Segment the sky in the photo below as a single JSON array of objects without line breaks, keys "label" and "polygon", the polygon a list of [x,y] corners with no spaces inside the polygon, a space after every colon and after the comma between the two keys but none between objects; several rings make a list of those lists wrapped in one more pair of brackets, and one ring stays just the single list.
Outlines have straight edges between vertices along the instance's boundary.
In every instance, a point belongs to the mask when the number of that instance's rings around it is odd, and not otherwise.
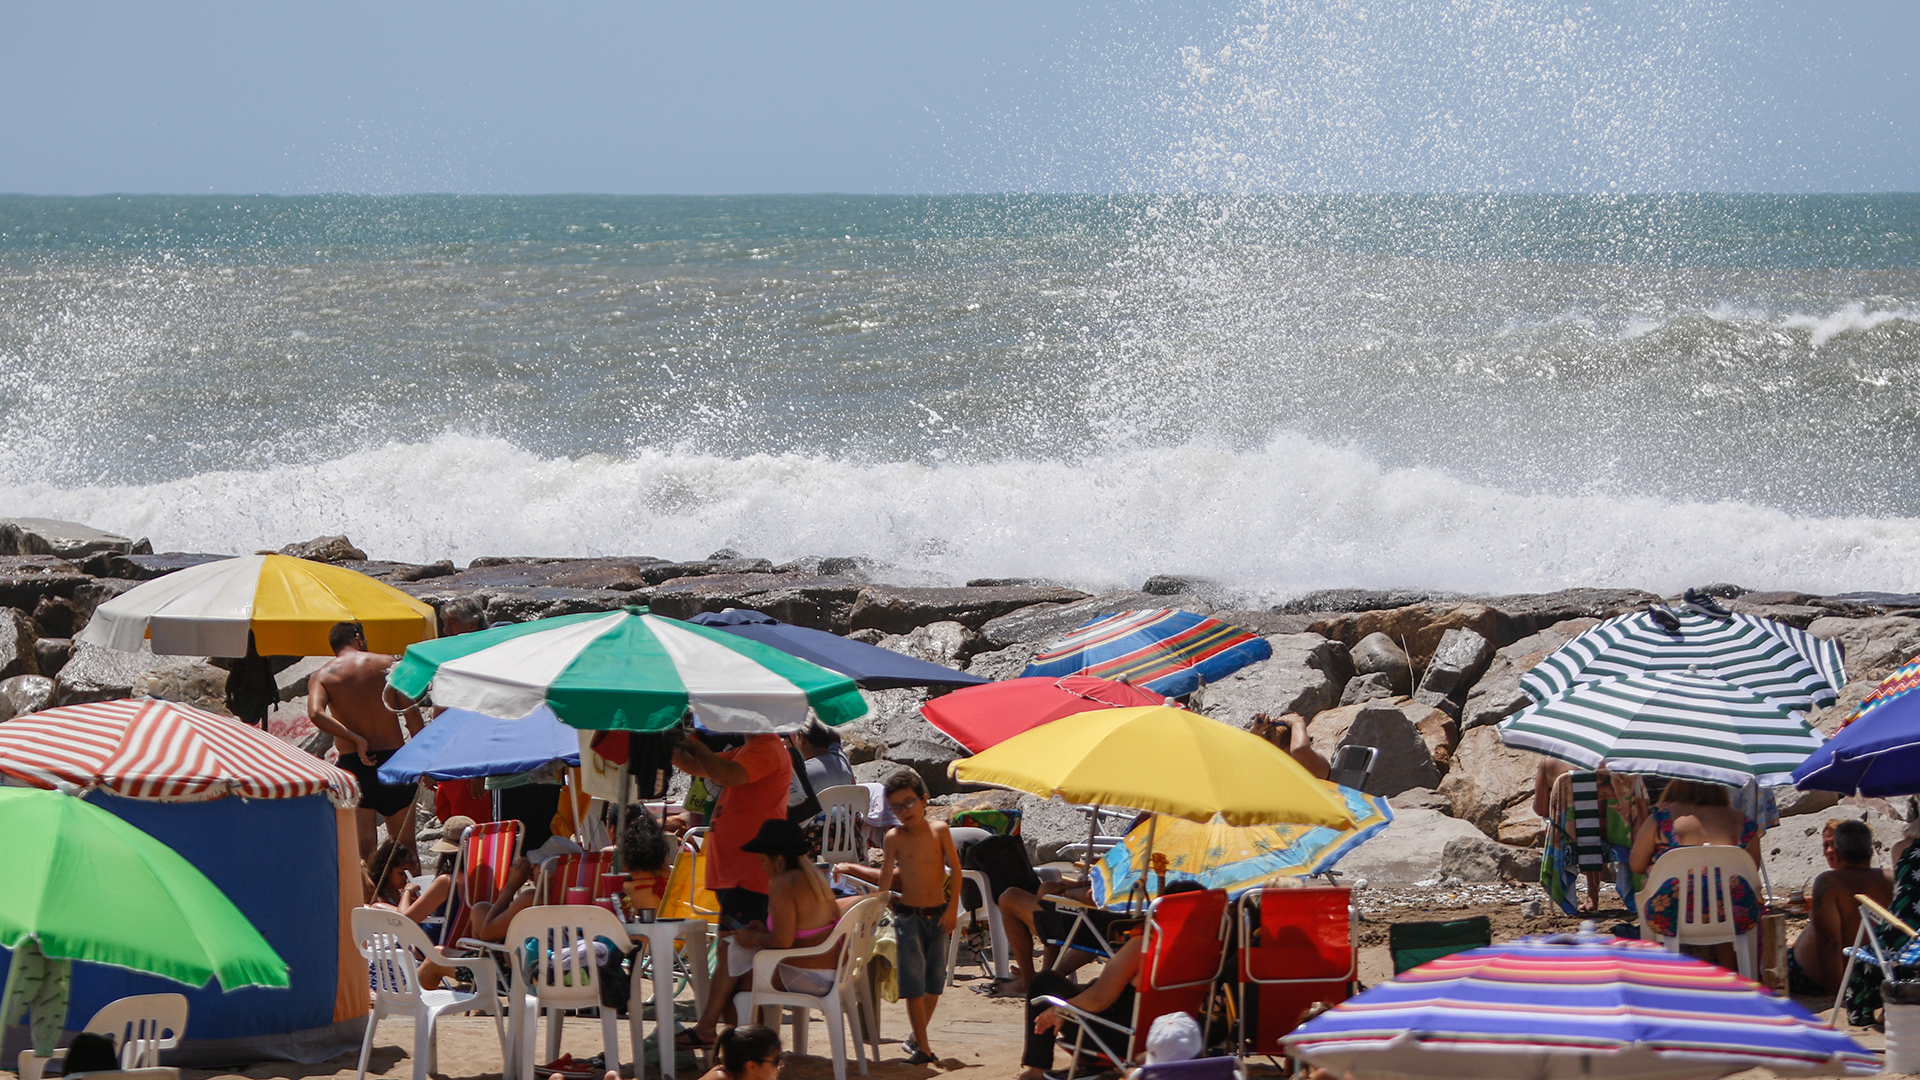
[{"label": "sky", "polygon": [[1908,0],[1556,2],[1549,0],[1235,0],[1228,2],[784,2],[504,4],[4,3],[0,74],[0,192],[43,194],[405,192],[771,193],[775,192],[1541,190],[1920,191],[1920,80],[1911,43],[1920,39],[1920,5]]}]

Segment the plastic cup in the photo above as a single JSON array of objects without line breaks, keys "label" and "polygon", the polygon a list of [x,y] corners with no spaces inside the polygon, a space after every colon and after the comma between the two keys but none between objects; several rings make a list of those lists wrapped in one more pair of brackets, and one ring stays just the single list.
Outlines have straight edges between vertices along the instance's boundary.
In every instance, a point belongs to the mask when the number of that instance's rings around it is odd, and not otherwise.
[{"label": "plastic cup", "polygon": [[644,908],[639,910],[638,915],[638,921],[643,924],[651,924],[655,922],[657,917],[657,909],[651,908]]},{"label": "plastic cup", "polygon": [[568,905],[586,905],[591,903],[591,889],[584,887],[570,887],[566,890],[565,901]]}]

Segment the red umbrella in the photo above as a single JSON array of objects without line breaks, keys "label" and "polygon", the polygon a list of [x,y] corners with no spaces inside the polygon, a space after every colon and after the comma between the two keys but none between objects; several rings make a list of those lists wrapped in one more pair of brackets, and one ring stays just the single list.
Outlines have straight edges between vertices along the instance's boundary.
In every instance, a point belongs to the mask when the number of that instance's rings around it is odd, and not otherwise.
[{"label": "red umbrella", "polygon": [[1174,705],[1164,696],[1131,684],[1082,675],[1025,677],[965,688],[927,702],[920,710],[930,723],[972,753],[980,752],[1018,734],[1060,718],[1098,709]]}]

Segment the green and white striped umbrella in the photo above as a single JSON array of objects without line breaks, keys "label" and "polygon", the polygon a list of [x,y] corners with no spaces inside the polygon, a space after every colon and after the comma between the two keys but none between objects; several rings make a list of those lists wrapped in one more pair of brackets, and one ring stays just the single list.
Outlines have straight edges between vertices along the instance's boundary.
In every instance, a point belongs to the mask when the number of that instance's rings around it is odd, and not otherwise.
[{"label": "green and white striped umbrella", "polygon": [[1711,781],[1737,787],[1753,780],[1764,786],[1791,785],[1792,771],[1824,741],[1801,712],[1723,679],[1679,673],[1657,673],[1580,683],[1562,695],[1529,707],[1497,725],[1505,745],[1545,754],[1590,770],[1604,763],[1615,770]]},{"label": "green and white striped umbrella", "polygon": [[1807,710],[1833,703],[1846,679],[1839,646],[1778,622],[1738,612],[1722,618],[1683,609],[1667,609],[1679,624],[1677,632],[1666,631],[1649,611],[1636,612],[1605,621],[1543,659],[1521,679],[1521,688],[1538,704],[1566,693],[1577,683],[1657,672],[1690,673],[1719,678],[1796,709]]},{"label": "green and white striped umbrella", "polygon": [[434,703],[507,719],[523,717],[544,703],[572,727],[596,730],[659,731],[673,727],[690,708],[701,725],[718,732],[753,733],[796,731],[808,726],[810,710],[829,726],[841,724],[865,714],[867,706],[851,679],[750,639],[631,608],[556,617],[411,645],[387,677],[391,688],[413,700],[431,691]]}]

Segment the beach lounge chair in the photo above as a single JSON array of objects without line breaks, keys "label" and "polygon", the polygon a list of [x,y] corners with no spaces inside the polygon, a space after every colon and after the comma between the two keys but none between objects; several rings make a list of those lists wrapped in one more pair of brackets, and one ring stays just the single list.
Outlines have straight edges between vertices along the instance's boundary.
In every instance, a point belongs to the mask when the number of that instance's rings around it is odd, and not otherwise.
[{"label": "beach lounge chair", "polygon": [[467,831],[456,860],[449,917],[442,929],[441,946],[461,942],[468,936],[470,907],[474,902],[494,900],[503,888],[520,851],[524,826],[516,820],[476,824]]},{"label": "beach lounge chair", "polygon": [[1465,919],[1391,924],[1388,934],[1389,950],[1395,976],[1434,959],[1491,944],[1491,924],[1488,916],[1476,916]]},{"label": "beach lounge chair", "polygon": [[569,890],[573,888],[584,888],[588,890],[589,902],[598,902],[607,895],[601,888],[602,875],[612,872],[614,859],[611,851],[563,854],[549,858],[542,864],[537,892],[537,903],[544,905],[564,904]]},{"label": "beach lounge chair", "polygon": [[[1724,845],[1700,845],[1671,848],[1654,862],[1646,877],[1640,921],[1642,938],[1660,941],[1669,951],[1678,952],[1681,945],[1702,945],[1729,942],[1735,946],[1739,974],[1750,979],[1758,978],[1758,925],[1745,932],[1737,931],[1732,893],[1734,878],[1742,878],[1754,889],[1761,884],[1753,860],[1743,848]],[[1669,880],[1676,883],[1675,933],[1667,938],[1654,934],[1647,925],[1645,907]]]},{"label": "beach lounge chair", "polygon": [[[753,989],[735,995],[736,1014],[748,1023],[753,1016],[777,1030],[782,1009],[792,1017],[789,1044],[796,1054],[807,1054],[808,1010],[821,1011],[831,1044],[831,1057],[834,1080],[845,1080],[845,1038],[849,1020],[860,1073],[867,1071],[866,1044],[870,1037],[877,1055],[877,1035],[871,1035],[861,1006],[866,967],[872,951],[874,933],[887,909],[887,897],[871,896],[859,901],[842,916],[827,939],[816,945],[800,949],[762,949],[754,954]],[[830,953],[840,947],[832,988],[819,995],[773,989],[774,970],[781,961]]]},{"label": "beach lounge chair", "polygon": [[[484,1011],[493,1017],[505,1065],[507,1050],[500,1000],[496,990],[500,977],[490,958],[452,958],[440,951],[414,921],[392,910],[363,907],[351,911],[350,924],[355,945],[368,963],[375,1004],[365,1028],[358,1066],[359,1080],[364,1080],[379,1021],[386,1016],[407,1016],[413,1021],[412,1080],[426,1080],[429,1073],[436,1071],[437,1021],[444,1014]],[[419,983],[417,968],[422,959],[446,966],[463,966],[474,970],[476,991],[472,993],[445,989],[425,989]]]},{"label": "beach lounge chair", "polygon": [[[186,997],[175,992],[121,998],[102,1006],[87,1023],[83,1031],[112,1037],[119,1051],[122,1070],[139,1070],[158,1066],[160,1052],[178,1045],[186,1026],[189,1008]],[[21,1051],[16,1062],[19,1080],[40,1080],[46,1067],[54,1061],[64,1061],[66,1049],[58,1049],[46,1057],[37,1056],[31,1048]],[[97,1071],[91,1075],[107,1075],[106,1071]]]},{"label": "beach lounge chair", "polygon": [[1895,969],[1920,967],[1920,933],[1884,907],[1865,894],[1856,894],[1855,899],[1859,906],[1860,923],[1853,946],[1844,950],[1847,959],[1829,1022],[1843,1031],[1852,1022],[1851,1011],[1845,1006],[1856,965],[1868,965],[1879,970],[1883,979],[1896,978]]},{"label": "beach lounge chair", "polygon": [[1093,1050],[1119,1068],[1142,1060],[1150,1025],[1155,1018],[1173,1012],[1188,1012],[1200,1016],[1203,1031],[1211,1020],[1213,988],[1224,964],[1227,896],[1223,890],[1198,890],[1159,897],[1147,909],[1131,1024],[1125,1025],[1071,1006],[1064,999],[1048,996],[1037,998],[1075,1020],[1076,1030],[1071,1046],[1073,1057],[1066,1076],[1071,1079],[1084,1051]]},{"label": "beach lounge chair", "polygon": [[1339,748],[1329,770],[1328,781],[1356,790],[1364,790],[1378,754],[1378,747],[1355,744],[1349,744]]},{"label": "beach lounge chair", "polygon": [[508,965],[511,969],[512,1001],[509,1041],[516,1058],[514,1076],[537,1079],[535,1046],[540,1016],[546,1014],[548,1026],[545,1059],[550,1061],[559,1056],[562,1023],[569,1012],[596,1011],[600,1020],[606,1069],[619,1070],[618,1008],[603,1004],[595,940],[603,937],[623,953],[633,950],[632,941],[616,917],[603,908],[579,905],[528,907],[513,918],[506,937]]},{"label": "beach lounge chair", "polygon": [[1351,996],[1357,972],[1357,952],[1353,945],[1354,914],[1349,887],[1310,887],[1302,888],[1255,888],[1242,895],[1236,904],[1239,947],[1235,975],[1239,1053],[1283,1057],[1280,1039],[1299,1025],[1313,1005],[1335,1005]]}]

